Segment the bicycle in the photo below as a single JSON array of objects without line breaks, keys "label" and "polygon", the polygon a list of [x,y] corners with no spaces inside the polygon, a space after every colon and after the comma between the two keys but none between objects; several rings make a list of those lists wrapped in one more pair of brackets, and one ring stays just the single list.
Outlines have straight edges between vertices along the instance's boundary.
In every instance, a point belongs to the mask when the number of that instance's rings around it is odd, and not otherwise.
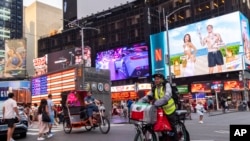
[{"label": "bicycle", "polygon": [[[149,124],[142,121],[139,121],[134,123],[135,126],[137,131],[135,136],[134,141],[169,141],[172,135],[173,137],[174,133],[170,131],[159,132],[159,134],[163,134],[161,135],[163,136],[159,137],[158,133],[153,130],[154,124]],[[189,141],[190,139],[189,134],[184,124],[185,118],[185,116],[187,112],[186,110],[177,110],[176,113],[176,120],[175,127],[177,132],[177,136],[179,141]]]},{"label": "bicycle", "polygon": [[153,125],[142,121],[137,121],[139,122],[135,122],[134,124],[136,128],[136,132],[137,131],[135,136],[134,141],[158,141],[157,135],[156,134],[153,129]]}]

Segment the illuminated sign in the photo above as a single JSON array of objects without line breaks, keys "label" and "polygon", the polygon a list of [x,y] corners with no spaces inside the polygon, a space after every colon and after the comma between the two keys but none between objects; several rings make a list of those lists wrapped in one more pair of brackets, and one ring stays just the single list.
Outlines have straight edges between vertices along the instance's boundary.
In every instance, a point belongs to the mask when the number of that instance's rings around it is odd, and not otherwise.
[{"label": "illuminated sign", "polygon": [[[210,19],[173,29],[169,31],[169,36],[170,60],[163,59],[168,54],[167,49],[166,32],[158,33],[150,36],[152,68],[152,73],[159,72],[163,73],[166,77],[168,74],[168,66],[165,64],[168,60],[170,63],[171,73],[175,75],[176,78],[194,76],[215,73],[225,72],[238,70],[242,70],[242,60],[241,56],[244,52],[242,40],[242,26],[247,25],[242,23],[240,16],[240,12],[232,13]],[[163,53],[159,52],[162,48]]]},{"label": "illuminated sign", "polygon": [[178,90],[179,93],[181,94],[185,94],[189,93],[188,89],[188,85],[182,85],[180,86],[176,86]]},{"label": "illuminated sign", "polygon": [[138,97],[136,92],[132,91],[127,91],[129,92],[116,92],[112,93],[111,98],[114,100],[121,100],[130,99],[134,99]]},{"label": "illuminated sign", "polygon": [[159,73],[164,74],[166,77],[168,71],[167,71],[164,53],[166,48],[165,45],[167,44],[166,41],[166,34],[160,33],[153,35],[150,36],[151,58],[152,68],[152,74]]},{"label": "illuminated sign", "polygon": [[37,76],[47,73],[47,55],[44,56],[39,58],[37,58],[33,59],[33,64],[35,71],[35,76]]},{"label": "illuminated sign", "polygon": [[224,81],[224,90],[235,90],[236,91],[245,89],[244,88],[244,86],[242,81]]},{"label": "illuminated sign", "polygon": [[[121,86],[112,86],[111,88],[111,92],[118,92],[131,91],[135,91],[135,85],[125,85]],[[138,88],[140,88],[137,90],[150,90],[151,88],[151,84],[145,83],[141,84],[138,84]]]},{"label": "illuminated sign", "polygon": [[208,82],[202,82],[204,83],[199,83],[191,84],[191,92],[193,93],[206,92],[204,93],[211,92],[210,83]]},{"label": "illuminated sign", "polygon": [[32,82],[31,86],[32,84],[31,89],[32,87],[32,96],[41,95],[47,94],[48,93],[47,90],[47,82],[48,84],[47,80],[47,76],[43,76],[39,77],[32,79],[31,84]]}]

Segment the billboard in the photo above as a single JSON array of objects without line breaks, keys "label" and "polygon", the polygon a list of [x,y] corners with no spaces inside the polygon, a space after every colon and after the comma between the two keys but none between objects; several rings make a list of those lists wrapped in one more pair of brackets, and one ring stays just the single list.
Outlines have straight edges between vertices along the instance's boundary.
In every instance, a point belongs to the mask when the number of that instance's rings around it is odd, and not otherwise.
[{"label": "billboard", "polygon": [[200,82],[202,83],[197,83],[191,84],[191,92],[194,93],[201,93],[199,92],[207,93],[211,92],[211,87],[209,82]]},{"label": "billboard", "polygon": [[105,51],[99,52],[98,51],[95,63],[96,64],[96,68],[101,69],[109,69],[110,71],[110,76],[112,81],[132,78],[139,77],[144,77],[149,76],[149,69],[148,50],[148,46],[144,43],[140,43],[130,46],[125,46]]},{"label": "billboard", "polygon": [[224,81],[224,90],[226,91],[227,90],[231,90],[240,91],[244,90],[244,85],[242,81],[233,80],[231,81]]},{"label": "billboard", "polygon": [[[5,71],[1,71],[0,69],[0,74],[2,78],[8,78],[21,77],[25,77],[26,73],[26,50],[27,52],[26,45],[26,40],[24,39],[12,39],[8,40],[5,40],[5,56],[3,61],[3,58],[0,58],[0,60],[1,68]],[[4,65],[4,69],[3,67]]]},{"label": "billboard", "polygon": [[31,101],[30,83],[30,82],[31,81],[1,81],[0,84],[0,100],[6,100],[8,98],[8,94],[10,91],[14,93],[14,98],[17,102],[26,103],[30,103]]},{"label": "billboard", "polygon": [[[47,56],[48,61],[49,60],[47,63],[48,68],[47,72],[52,72],[63,69],[69,66],[72,66],[77,64],[81,64],[83,59],[84,59],[85,67],[91,67],[91,49],[89,46],[85,46],[84,49],[83,53],[81,47],[77,47],[63,50],[51,53],[50,52]],[[82,53],[84,54],[83,58],[82,57]]]},{"label": "billboard", "polygon": [[240,14],[241,26],[242,38],[244,51],[244,55],[242,56],[244,59],[244,63],[243,68],[244,66],[246,70],[250,70],[250,42],[249,38],[250,34],[249,29],[249,22],[247,18],[242,14]]},{"label": "billboard", "polygon": [[45,56],[33,59],[33,64],[35,72],[35,75],[33,76],[38,76],[44,74],[48,73],[47,72],[47,69],[48,65],[47,67],[48,62],[47,55],[45,55]]},{"label": "billboard", "polygon": [[[216,73],[239,70],[243,69],[242,68],[242,57],[243,52],[241,27],[240,12],[235,12],[229,14],[214,18],[195,23],[177,28],[170,30],[169,31],[170,63],[171,73],[175,75],[176,78],[193,76]],[[162,61],[166,60],[164,55],[168,54],[167,49],[166,32],[162,32],[150,36],[151,42],[152,68],[152,72],[157,71],[158,67],[156,64],[159,60],[157,56],[160,51],[156,49],[157,47],[161,49]],[[167,70],[168,66],[162,63],[160,69],[164,69],[164,74],[167,75],[169,74]]]}]

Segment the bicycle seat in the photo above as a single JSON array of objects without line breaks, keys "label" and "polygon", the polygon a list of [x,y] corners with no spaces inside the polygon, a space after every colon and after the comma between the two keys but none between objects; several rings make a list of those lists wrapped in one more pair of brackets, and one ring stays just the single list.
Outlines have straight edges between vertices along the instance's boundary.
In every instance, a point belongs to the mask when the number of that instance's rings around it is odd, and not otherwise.
[{"label": "bicycle seat", "polygon": [[187,110],[176,110],[175,114],[176,112],[176,115],[180,116],[179,115],[187,114]]}]

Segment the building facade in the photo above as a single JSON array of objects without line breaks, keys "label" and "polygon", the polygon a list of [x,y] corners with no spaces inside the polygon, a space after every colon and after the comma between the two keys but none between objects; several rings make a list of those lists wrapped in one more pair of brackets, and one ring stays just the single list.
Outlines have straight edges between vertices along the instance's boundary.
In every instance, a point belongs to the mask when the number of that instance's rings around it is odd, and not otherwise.
[{"label": "building facade", "polygon": [[[50,36],[58,33],[62,27],[62,10],[58,8],[49,5],[36,1],[30,5],[29,6],[24,8],[24,25],[23,23],[24,29],[24,36],[27,40],[27,60],[31,60],[27,62],[27,70],[28,76],[32,76],[34,75],[34,71],[33,62],[32,60],[38,56],[37,54],[39,51],[37,46],[37,42],[40,38],[47,37],[45,38],[50,38]],[[52,40],[54,39],[49,39]]]},{"label": "building facade", "polygon": [[[150,43],[149,35],[158,33],[166,30],[165,17],[168,16],[168,23],[169,29],[173,29],[182,26],[190,24],[237,11],[239,11],[245,15],[249,20],[250,16],[250,4],[248,0],[244,0],[240,1],[236,0],[172,0],[144,1],[139,0],[129,3],[106,10],[78,20],[73,25],[78,24],[79,27],[94,27],[100,29],[100,32],[96,33],[96,31],[90,30],[84,30],[84,44],[92,47],[92,60],[95,60],[98,52],[109,50],[122,46],[128,46],[136,43],[145,42],[149,47]],[[79,28],[68,28],[73,24],[66,23],[64,32],[47,38],[43,38],[38,41],[38,56],[43,57],[45,54],[69,48],[81,46],[82,42]],[[173,81],[179,85],[187,85],[191,89],[191,84],[195,82],[207,81],[209,82],[219,80],[239,80],[239,76],[240,72],[245,74],[245,80],[250,78],[250,75],[248,71],[243,70],[241,71],[233,71],[214,74],[210,74],[190,77],[174,78]],[[150,75],[145,78],[133,78],[115,81],[111,82],[113,86],[117,86],[129,84],[134,84],[136,81],[141,83],[145,82],[149,83],[151,80]],[[238,100],[242,100],[247,94],[244,87],[244,91],[239,91],[235,92],[229,91],[221,92],[224,96],[232,98],[232,94],[235,93],[239,96]],[[190,5],[189,8],[178,9],[186,5]],[[92,67],[96,66],[95,62],[92,61]],[[215,91],[211,91],[211,95],[214,95]],[[150,67],[152,62],[148,62]],[[174,13],[171,12],[178,10]],[[167,15],[171,13],[171,16]],[[149,58],[151,57],[149,52]]]},{"label": "building facade", "polygon": [[6,0],[1,0],[0,3],[0,49],[3,49],[4,51],[4,40],[7,39],[19,39],[23,37],[23,25],[22,27],[23,19],[23,14],[22,16],[23,10],[23,0],[10,0],[12,1]]}]

